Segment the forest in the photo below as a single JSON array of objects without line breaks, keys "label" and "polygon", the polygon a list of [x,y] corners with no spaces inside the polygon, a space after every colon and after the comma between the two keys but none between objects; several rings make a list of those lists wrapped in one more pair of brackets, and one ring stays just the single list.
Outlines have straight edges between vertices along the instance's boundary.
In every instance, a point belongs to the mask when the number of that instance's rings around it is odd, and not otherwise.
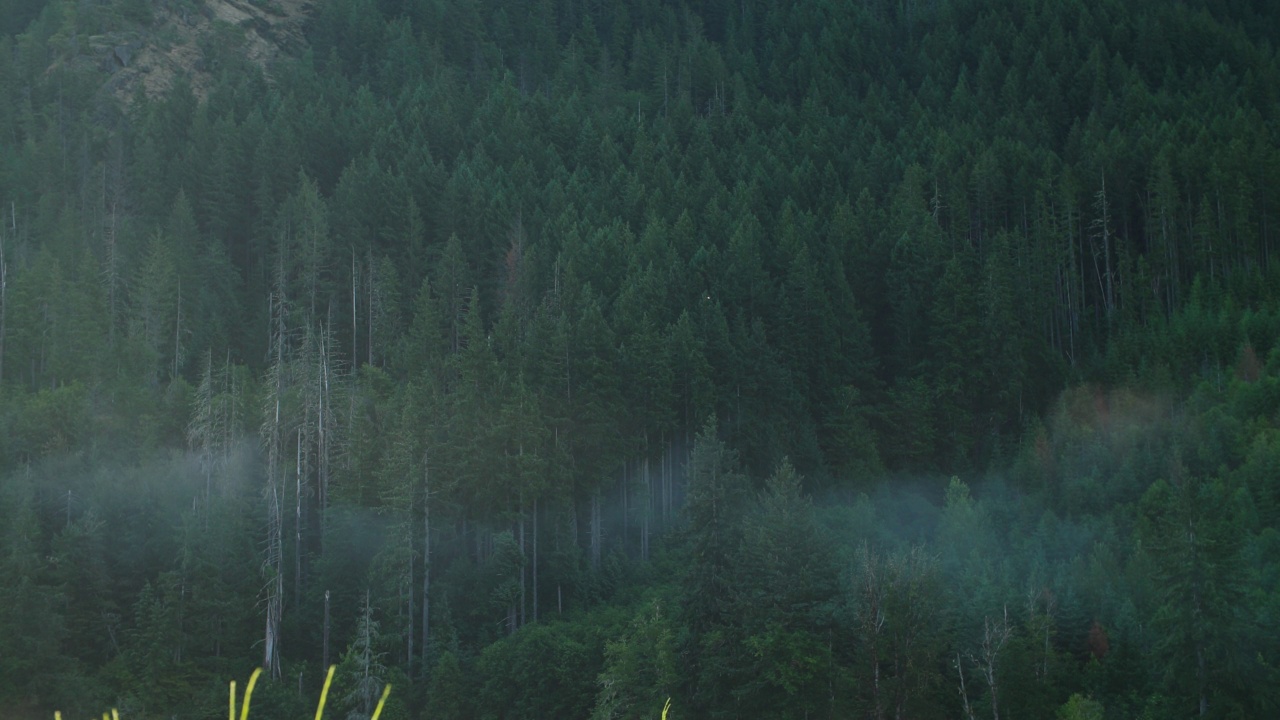
[{"label": "forest", "polygon": [[[0,711],[6,718],[93,717],[114,706],[126,720],[224,718],[227,684],[263,667],[254,720],[310,717],[329,665],[337,665],[328,716],[364,720],[390,682],[389,720],[652,719],[741,718],[1056,718],[1063,720],[1280,717],[1280,259],[1270,254],[1280,239],[1280,5],[1264,0],[528,0],[0,0]],[[137,65],[165,48],[186,64],[170,76]],[[302,11],[297,39],[275,28]]]}]

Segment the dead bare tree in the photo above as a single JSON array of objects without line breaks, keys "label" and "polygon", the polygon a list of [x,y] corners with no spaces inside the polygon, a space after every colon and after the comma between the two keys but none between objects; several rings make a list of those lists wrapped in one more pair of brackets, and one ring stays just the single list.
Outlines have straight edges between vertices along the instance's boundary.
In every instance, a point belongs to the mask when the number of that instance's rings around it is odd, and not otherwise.
[{"label": "dead bare tree", "polygon": [[884,716],[881,688],[880,666],[881,638],[884,632],[885,621],[884,604],[884,589],[880,580],[879,560],[873,556],[868,544],[864,542],[858,557],[862,572],[859,589],[861,604],[859,619],[871,671],[870,685],[872,697],[872,717],[881,720]]},{"label": "dead bare tree", "polygon": [[282,419],[281,414],[285,375],[286,314],[284,266],[282,259],[278,264],[276,285],[271,298],[271,311],[273,324],[272,345],[273,356],[266,383],[267,391],[264,406],[264,419],[260,432],[267,454],[267,480],[264,492],[268,521],[266,549],[263,566],[263,573],[266,579],[266,612],[263,667],[275,680],[280,677],[279,647],[283,597],[282,547],[283,543],[281,455],[282,446]]},{"label": "dead bare tree", "polygon": [[970,702],[965,682],[964,671],[964,664],[958,652],[954,662],[954,666],[957,671],[959,679],[958,691],[960,695],[967,720],[976,720],[972,706]]},{"label": "dead bare tree", "polygon": [[970,655],[971,663],[976,667],[989,690],[993,720],[999,720],[998,666],[1001,654],[1012,634],[1012,628],[1009,623],[1007,606],[1001,616],[994,619],[989,616],[984,619],[984,633],[978,656]]},{"label": "dead bare tree", "polygon": [[0,384],[3,384],[3,370],[4,366],[6,326],[5,321],[7,305],[7,264],[4,249],[4,233],[0,227]]},{"label": "dead bare tree", "polygon": [[424,528],[423,537],[423,582],[422,591],[421,642],[424,667],[429,659],[429,649],[430,633],[429,629],[430,613],[430,586],[432,562],[431,557],[431,535],[430,516],[431,502],[430,467],[430,450],[424,452],[423,463]]},{"label": "dead bare tree", "polygon": [[[1095,196],[1095,210],[1096,216],[1091,226],[1090,238],[1093,252],[1093,263],[1104,305],[1106,317],[1109,326],[1115,307],[1114,276],[1111,257],[1112,253],[1111,247],[1112,241],[1110,204],[1107,195],[1105,174],[1103,174],[1101,188]],[[1099,267],[1098,263],[1100,254],[1103,260],[1103,267]]]}]

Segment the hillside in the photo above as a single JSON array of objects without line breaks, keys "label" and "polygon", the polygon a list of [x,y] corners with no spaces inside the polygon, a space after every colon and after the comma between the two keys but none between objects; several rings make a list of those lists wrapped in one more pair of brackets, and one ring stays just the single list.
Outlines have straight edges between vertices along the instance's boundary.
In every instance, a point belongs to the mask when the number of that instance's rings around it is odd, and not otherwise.
[{"label": "hillside", "polygon": [[1276,261],[1280,176],[1280,14],[1272,3],[1232,0],[809,2],[334,0],[270,4],[0,0],[0,124],[0,579],[0,706],[13,713],[82,715],[118,705],[128,718],[222,716],[227,679],[265,667],[254,713],[299,718],[331,663],[338,665],[330,713],[358,719],[391,681],[387,718],[653,718],[672,697],[672,718],[1272,717],[1280,713],[1280,266]]},{"label": "hillside", "polygon": [[266,3],[236,0],[174,0],[167,2],[141,2],[124,0],[88,6],[67,6],[61,17],[47,18],[47,22],[59,22],[54,45],[53,65],[66,65],[82,73],[101,76],[107,91],[118,101],[130,104],[141,92],[151,99],[162,97],[171,90],[177,77],[185,78],[196,97],[203,100],[222,71],[238,67],[235,63],[244,60],[270,78],[277,63],[284,57],[298,57],[307,46],[303,30],[315,0],[272,0]]}]

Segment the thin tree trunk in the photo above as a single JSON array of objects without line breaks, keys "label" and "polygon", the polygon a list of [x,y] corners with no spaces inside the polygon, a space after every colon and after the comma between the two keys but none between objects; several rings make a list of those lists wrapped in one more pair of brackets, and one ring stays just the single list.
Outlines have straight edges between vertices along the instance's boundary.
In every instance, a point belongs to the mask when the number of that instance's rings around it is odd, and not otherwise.
[{"label": "thin tree trunk", "polygon": [[539,588],[538,585],[538,517],[539,511],[537,498],[535,497],[533,503],[532,553],[532,608],[533,622],[537,623],[539,614],[538,597]]},{"label": "thin tree trunk", "polygon": [[963,663],[959,654],[957,652],[955,663],[959,678],[959,693],[962,699],[962,703],[965,713],[967,720],[975,720],[975,716],[966,690],[963,669]]},{"label": "thin tree trunk", "polygon": [[358,271],[354,248],[353,246],[352,251],[352,269],[351,273],[352,281],[352,352],[351,356],[352,362],[352,371],[358,367],[358,329],[357,325],[358,293]]},{"label": "thin tree trunk", "polygon": [[650,482],[649,459],[647,453],[643,461],[642,480],[645,500],[641,520],[641,561],[647,561],[649,557],[649,545],[650,517],[652,510],[652,488]]},{"label": "thin tree trunk", "polygon": [[3,374],[5,350],[6,324],[5,320],[7,307],[7,265],[4,252],[3,232],[0,232],[0,386],[3,386]]},{"label": "thin tree trunk", "polygon": [[321,542],[325,536],[328,499],[329,469],[329,449],[330,435],[328,431],[328,425],[332,411],[330,393],[330,363],[329,354],[331,347],[329,333],[332,327],[332,303],[329,304],[329,324],[321,328],[320,337],[320,383],[317,416],[317,455],[318,497],[320,532]]},{"label": "thin tree trunk", "polygon": [[373,365],[374,337],[374,289],[375,279],[374,274],[375,270],[371,247],[367,255],[368,269],[367,304],[367,364]]},{"label": "thin tree trunk", "polygon": [[592,495],[590,507],[590,555],[593,569],[599,569],[602,549],[601,504],[600,491],[598,488]]},{"label": "thin tree trunk", "polygon": [[297,432],[296,472],[295,505],[295,542],[294,593],[295,613],[300,606],[302,561],[302,487],[303,483],[302,468],[302,431],[300,427]]},{"label": "thin tree trunk", "polygon": [[322,666],[327,669],[330,664],[329,642],[330,628],[330,591],[326,590],[324,596],[323,638],[322,645]]},{"label": "thin tree trunk", "polygon": [[412,527],[406,520],[406,530],[409,534],[408,569],[408,607],[407,618],[408,626],[406,635],[407,641],[406,662],[408,674],[411,680],[413,676],[413,665],[415,657],[414,645],[415,637],[414,573],[415,569],[414,554],[412,544]]},{"label": "thin tree trunk", "polygon": [[624,556],[627,553],[629,541],[629,521],[630,517],[629,502],[629,478],[631,462],[626,460],[623,465],[622,488],[622,504],[624,529],[622,539]]},{"label": "thin tree trunk", "polygon": [[171,379],[177,378],[182,360],[182,348],[181,344],[182,326],[182,297],[181,278],[179,277],[176,308],[175,337],[174,346],[174,355],[171,370]]},{"label": "thin tree trunk", "polygon": [[423,665],[425,669],[428,658],[430,636],[429,631],[431,550],[430,503],[431,494],[429,476],[429,456],[424,454],[424,494],[423,585],[422,592],[423,596],[421,625]]},{"label": "thin tree trunk", "polygon": [[1208,714],[1208,702],[1206,688],[1206,663],[1203,648],[1198,647],[1196,652],[1197,658],[1197,673],[1199,700],[1199,715],[1202,717]]},{"label": "thin tree trunk", "polygon": [[526,580],[527,574],[524,561],[526,548],[525,543],[525,517],[526,511],[522,500],[520,506],[518,525],[518,534],[520,555],[522,561],[520,569],[520,592],[519,625],[522,626],[526,623]]},{"label": "thin tree trunk", "polygon": [[281,458],[281,397],[283,393],[285,328],[284,271],[282,263],[277,269],[276,290],[273,294],[272,313],[276,326],[272,336],[275,355],[269,374],[270,391],[268,413],[263,429],[267,444],[268,466],[266,495],[268,523],[267,551],[263,569],[267,579],[267,607],[264,635],[264,655],[263,668],[270,673],[271,679],[280,679],[279,647],[283,597],[282,538],[282,496]]}]

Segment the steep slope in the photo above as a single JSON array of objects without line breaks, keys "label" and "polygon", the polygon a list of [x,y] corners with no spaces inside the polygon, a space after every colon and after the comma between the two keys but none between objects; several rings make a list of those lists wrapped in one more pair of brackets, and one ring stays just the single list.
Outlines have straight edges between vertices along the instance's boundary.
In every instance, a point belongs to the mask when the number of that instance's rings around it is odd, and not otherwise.
[{"label": "steep slope", "polygon": [[165,93],[179,76],[187,77],[197,97],[203,98],[228,57],[241,57],[262,68],[269,79],[276,60],[284,55],[298,53],[305,45],[303,26],[314,3],[310,0],[196,0],[192,2],[162,2],[154,4],[149,23],[138,23],[89,38],[88,53],[77,58],[78,62],[90,62],[112,75],[106,85],[110,93],[127,102],[141,89],[150,97]]}]

